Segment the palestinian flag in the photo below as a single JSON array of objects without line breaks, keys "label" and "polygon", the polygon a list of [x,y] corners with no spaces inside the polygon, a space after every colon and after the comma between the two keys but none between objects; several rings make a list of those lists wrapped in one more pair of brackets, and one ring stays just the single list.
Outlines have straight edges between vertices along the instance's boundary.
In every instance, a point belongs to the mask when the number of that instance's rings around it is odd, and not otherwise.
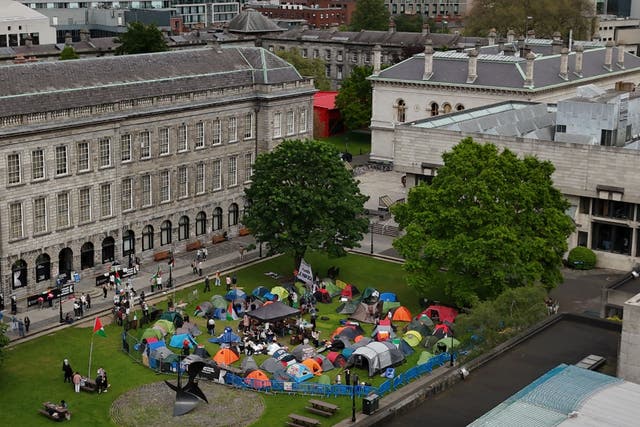
[{"label": "palestinian flag", "polygon": [[231,301],[227,309],[226,318],[227,321],[237,320],[238,318],[233,307],[233,303]]},{"label": "palestinian flag", "polygon": [[122,287],[121,286],[122,282],[121,281],[120,276],[118,271],[116,271],[115,274],[115,282],[116,288]]},{"label": "palestinian flag", "polygon": [[202,314],[202,310],[200,306],[199,305],[195,308],[194,315],[195,316],[200,316],[198,315]]},{"label": "palestinian flag", "polygon": [[99,335],[106,338],[106,334],[103,326],[101,320],[97,317],[96,317],[93,330],[93,333]]}]

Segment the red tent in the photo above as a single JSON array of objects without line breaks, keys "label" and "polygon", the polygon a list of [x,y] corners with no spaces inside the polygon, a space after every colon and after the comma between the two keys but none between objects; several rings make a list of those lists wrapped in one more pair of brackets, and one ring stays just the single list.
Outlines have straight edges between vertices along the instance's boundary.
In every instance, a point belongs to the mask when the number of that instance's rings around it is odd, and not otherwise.
[{"label": "red tent", "polygon": [[419,318],[423,314],[427,315],[431,319],[437,318],[442,322],[446,321],[454,324],[455,319],[459,312],[455,309],[450,307],[439,305],[431,305],[425,310],[415,318]]},{"label": "red tent", "polygon": [[345,298],[351,299],[353,295],[352,288],[353,287],[349,284],[348,283],[342,291],[341,294],[342,297],[347,297]]},{"label": "red tent", "polygon": [[343,367],[346,365],[347,361],[346,359],[341,353],[332,351],[327,354],[327,359],[336,367]]}]

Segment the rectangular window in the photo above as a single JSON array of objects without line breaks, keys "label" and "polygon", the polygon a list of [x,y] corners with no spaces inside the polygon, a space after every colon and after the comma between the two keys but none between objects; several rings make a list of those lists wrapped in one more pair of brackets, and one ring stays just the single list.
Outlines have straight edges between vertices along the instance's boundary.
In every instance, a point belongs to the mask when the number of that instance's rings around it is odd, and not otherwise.
[{"label": "rectangular window", "polygon": [[178,168],[178,197],[180,198],[188,196],[188,171],[186,166],[182,166]]},{"label": "rectangular window", "polygon": [[286,117],[287,135],[291,135],[294,134],[295,130],[295,119],[294,112],[290,109],[287,113]]},{"label": "rectangular window", "polygon": [[566,133],[566,125],[557,124],[556,127],[556,132],[559,133]]},{"label": "rectangular window", "polygon": [[132,139],[130,134],[121,135],[121,162],[127,162],[132,160]]},{"label": "rectangular window", "polygon": [[142,206],[150,206],[152,203],[152,195],[151,180],[151,176],[147,174],[142,176],[141,182],[142,192]]},{"label": "rectangular window", "polygon": [[166,155],[170,153],[170,145],[169,128],[162,128],[159,132],[159,154],[162,155]]},{"label": "rectangular window", "polygon": [[56,146],[56,175],[60,176],[61,175],[65,175],[68,173],[67,148],[66,146]]},{"label": "rectangular window", "polygon": [[69,212],[70,214],[69,205],[69,193],[59,193],[57,197],[57,227],[60,228],[68,227],[70,224],[70,219]]},{"label": "rectangular window", "polygon": [[22,207],[22,203],[13,203],[9,205],[9,238],[14,239],[23,238],[23,226]]},{"label": "rectangular window", "polygon": [[170,199],[170,175],[168,170],[160,172],[160,202],[168,202]]},{"label": "rectangular window", "polygon": [[580,213],[585,214],[590,214],[591,200],[591,198],[587,197],[580,197],[580,205],[579,209]]},{"label": "rectangular window", "polygon": [[308,123],[307,110],[308,109],[304,108],[300,110],[300,118],[299,131],[300,133],[304,133],[308,131]]},{"label": "rectangular window", "polygon": [[594,199],[593,208],[593,215],[603,217],[620,219],[625,220],[633,218],[633,212],[634,204],[617,201],[598,199]]},{"label": "rectangular window", "polygon": [[230,156],[228,159],[228,187],[234,186],[237,185],[237,160],[238,160],[237,156]]},{"label": "rectangular window", "polygon": [[91,196],[89,188],[84,188],[79,190],[79,220],[82,224],[82,222],[87,222],[91,220]]},{"label": "rectangular window", "polygon": [[16,184],[20,183],[21,178],[20,163],[20,158],[19,154],[9,154],[7,160],[8,184]]},{"label": "rectangular window", "polygon": [[228,123],[229,138],[229,142],[234,142],[238,140],[238,136],[237,119],[236,117],[230,117]]},{"label": "rectangular window", "polygon": [[99,140],[99,167],[107,167],[111,166],[111,161],[110,138],[103,138]]},{"label": "rectangular window", "polygon": [[251,181],[251,178],[253,174],[253,153],[246,153],[244,157],[245,166],[245,177],[244,181],[246,182]]},{"label": "rectangular window", "polygon": [[326,60],[330,60],[331,58],[331,51],[330,49],[326,49],[325,52],[325,56]]},{"label": "rectangular window", "polygon": [[39,149],[32,151],[32,157],[31,155],[32,165],[32,180],[44,179],[45,177],[44,151],[42,149]]},{"label": "rectangular window", "polygon": [[187,134],[187,124],[183,124],[178,127],[178,145],[177,149],[179,153],[180,152],[187,151],[188,147]]},{"label": "rectangular window", "polygon": [[325,76],[330,78],[331,76],[331,66],[332,65],[328,64],[326,65],[325,66]]},{"label": "rectangular window", "polygon": [[343,67],[340,65],[339,64],[336,68],[337,72],[336,74],[336,78],[341,80],[343,77]]},{"label": "rectangular window", "polygon": [[87,142],[79,142],[78,145],[78,172],[84,172],[89,170],[90,166],[89,143]]},{"label": "rectangular window", "polygon": [[110,217],[112,214],[111,191],[111,184],[102,184],[101,187],[100,201],[101,205],[101,217],[103,218]]},{"label": "rectangular window", "polygon": [[206,185],[205,182],[205,163],[198,163],[196,166],[196,194],[201,194],[205,192]]},{"label": "rectangular window", "polygon": [[205,145],[205,139],[204,124],[203,122],[199,122],[197,123],[196,124],[196,139],[195,148],[203,148]]},{"label": "rectangular window", "polygon": [[127,211],[133,209],[133,182],[132,178],[126,178],[122,180],[122,187],[121,191],[122,201],[121,200],[122,206],[122,210]]},{"label": "rectangular window", "polygon": [[253,121],[254,117],[253,113],[249,113],[245,115],[245,121],[244,126],[245,124],[244,135],[244,139],[249,139],[253,138],[253,131],[254,125]]},{"label": "rectangular window", "polygon": [[282,123],[281,114],[282,113],[278,112],[274,114],[273,127],[273,136],[274,138],[278,138],[282,136],[282,126],[281,128]]},{"label": "rectangular window", "polygon": [[46,201],[46,200],[43,196],[34,200],[33,224],[33,228],[34,234],[43,233],[47,231]]},{"label": "rectangular window", "polygon": [[213,145],[221,144],[222,141],[221,136],[221,120],[216,118],[213,122]]},{"label": "rectangular window", "polygon": [[218,190],[222,188],[222,182],[221,161],[222,160],[218,159],[213,161],[212,178],[213,189]]},{"label": "rectangular window", "polygon": [[150,132],[148,131],[144,131],[140,133],[140,158],[143,159],[147,159],[151,157],[150,136]]}]

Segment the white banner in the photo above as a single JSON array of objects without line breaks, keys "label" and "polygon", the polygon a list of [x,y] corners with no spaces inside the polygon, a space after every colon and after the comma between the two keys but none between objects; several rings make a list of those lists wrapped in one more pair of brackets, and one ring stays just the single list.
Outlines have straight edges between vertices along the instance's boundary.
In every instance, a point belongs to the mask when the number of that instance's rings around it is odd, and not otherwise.
[{"label": "white banner", "polygon": [[312,285],[313,283],[313,275],[311,266],[303,259],[302,259],[299,267],[298,272],[297,278],[307,284]]}]

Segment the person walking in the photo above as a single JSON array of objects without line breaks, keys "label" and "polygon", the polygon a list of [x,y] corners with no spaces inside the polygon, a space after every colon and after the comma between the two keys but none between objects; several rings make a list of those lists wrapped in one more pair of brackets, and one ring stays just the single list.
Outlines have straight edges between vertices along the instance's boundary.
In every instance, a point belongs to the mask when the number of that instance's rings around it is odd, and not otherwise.
[{"label": "person walking", "polygon": [[72,379],[72,381],[74,385],[74,389],[76,393],[79,393],[80,391],[80,387],[82,379],[81,375],[76,371],[73,376]]},{"label": "person walking", "polygon": [[24,322],[26,333],[30,332],[29,331],[30,326],[31,322],[29,317],[27,316],[24,317]]},{"label": "person walking", "polygon": [[205,278],[204,283],[204,291],[202,292],[209,292],[210,290],[210,280],[208,274]]},{"label": "person walking", "polygon": [[208,255],[208,250],[205,246],[202,251],[203,258],[206,262]]},{"label": "person walking", "polygon": [[217,270],[215,276],[215,286],[217,287],[221,286],[221,279],[220,272],[221,271]]},{"label": "person walking", "polygon": [[63,360],[62,370],[64,374],[64,380],[65,384],[67,382],[71,383],[72,382],[73,370],[67,358]]}]

